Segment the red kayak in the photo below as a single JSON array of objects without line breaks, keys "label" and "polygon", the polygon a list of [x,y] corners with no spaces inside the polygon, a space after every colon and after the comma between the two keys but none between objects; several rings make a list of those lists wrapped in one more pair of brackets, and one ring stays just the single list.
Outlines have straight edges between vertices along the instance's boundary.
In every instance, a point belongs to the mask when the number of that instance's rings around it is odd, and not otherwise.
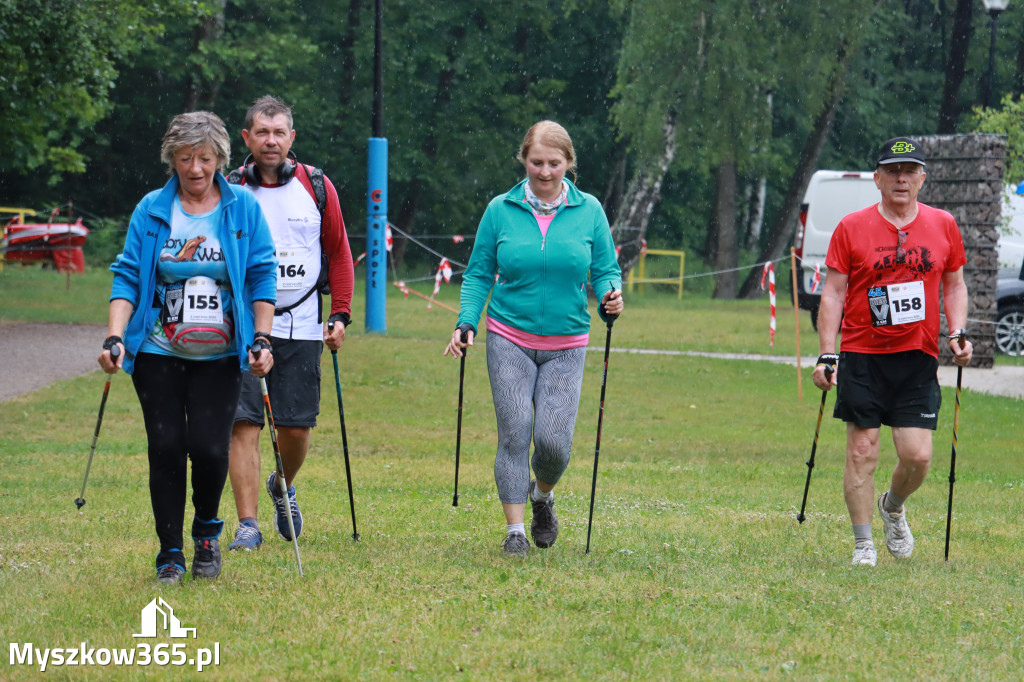
[{"label": "red kayak", "polygon": [[90,231],[83,225],[81,217],[75,223],[22,223],[19,217],[15,217],[4,226],[1,248],[6,261],[37,262],[35,261],[53,262],[59,271],[80,273],[84,272],[84,257],[82,248]]}]

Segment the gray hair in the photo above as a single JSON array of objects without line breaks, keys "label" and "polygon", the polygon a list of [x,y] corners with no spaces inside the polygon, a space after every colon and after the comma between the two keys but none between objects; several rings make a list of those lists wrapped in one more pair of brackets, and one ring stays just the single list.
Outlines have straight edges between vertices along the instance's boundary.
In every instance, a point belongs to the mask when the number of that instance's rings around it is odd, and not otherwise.
[{"label": "gray hair", "polygon": [[162,140],[161,160],[168,165],[170,174],[174,174],[174,157],[178,151],[185,147],[201,148],[207,147],[214,151],[217,157],[219,168],[224,169],[230,161],[230,139],[223,121],[215,113],[204,111],[196,111],[177,115],[173,118]]},{"label": "gray hair", "polygon": [[279,99],[270,95],[266,95],[258,98],[248,110],[245,117],[244,127],[248,130],[252,129],[257,115],[263,116],[269,119],[273,119],[276,115],[285,115],[287,119],[289,131],[293,128],[293,120],[291,108]]}]

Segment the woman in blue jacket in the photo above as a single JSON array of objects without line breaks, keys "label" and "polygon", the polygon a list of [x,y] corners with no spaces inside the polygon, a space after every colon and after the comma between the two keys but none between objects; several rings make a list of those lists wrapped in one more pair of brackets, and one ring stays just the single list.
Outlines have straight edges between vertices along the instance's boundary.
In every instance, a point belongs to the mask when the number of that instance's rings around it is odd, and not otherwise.
[{"label": "woman in blue jacket", "polygon": [[[526,500],[532,505],[531,537],[538,548],[553,546],[560,528],[554,510],[554,488],[567,467],[579,401],[590,322],[587,301],[587,276],[600,301],[599,314],[616,316],[622,313],[621,278],[608,221],[599,202],[564,178],[566,171],[575,171],[575,153],[568,132],[556,122],[542,121],[530,127],[517,154],[528,178],[490,202],[480,222],[468,269],[464,272],[458,325],[444,353],[459,358],[467,345],[473,345],[478,322],[487,298],[487,363],[497,421],[498,443],[494,473],[507,524],[504,550],[507,555],[526,556],[529,548],[524,525]],[[532,439],[534,450],[532,461],[529,454]]]},{"label": "woman in blue jacket", "polygon": [[[251,367],[256,376],[264,376],[273,364],[269,340],[276,294],[276,263],[271,232],[252,194],[228,184],[219,171],[229,164],[230,140],[221,118],[207,111],[176,115],[163,138],[161,158],[169,166],[171,178],[163,188],[149,193],[135,208],[123,249],[111,268],[114,275],[110,303],[108,332],[98,364],[109,374],[120,368],[131,375],[142,408],[148,440],[149,486],[160,550],[156,558],[157,582],[179,583],[186,569],[183,538],[188,459],[192,460],[193,544],[192,578],[216,578],[221,571],[219,505],[228,470],[229,443],[242,372]],[[120,352],[113,359],[110,350],[116,346]]]}]

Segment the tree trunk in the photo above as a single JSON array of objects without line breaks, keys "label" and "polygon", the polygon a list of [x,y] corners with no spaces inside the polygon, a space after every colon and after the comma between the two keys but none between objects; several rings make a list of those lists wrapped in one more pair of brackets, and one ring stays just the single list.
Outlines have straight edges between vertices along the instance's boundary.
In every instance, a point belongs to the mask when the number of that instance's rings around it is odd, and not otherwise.
[{"label": "tree trunk", "polygon": [[729,158],[723,160],[718,168],[717,175],[716,223],[717,227],[715,269],[720,272],[715,277],[715,287],[712,297],[716,299],[732,299],[736,297],[738,275],[736,270],[738,263],[738,245],[736,219],[736,187],[737,165],[734,159]]},{"label": "tree trunk", "polygon": [[746,225],[746,239],[745,244],[747,249],[753,250],[758,248],[760,240],[764,217],[767,181],[765,176],[761,176],[751,189],[748,204],[747,202],[748,218]]},{"label": "tree trunk", "polygon": [[668,112],[663,128],[664,147],[657,162],[637,170],[616,213],[612,228],[614,242],[620,250],[618,260],[624,278],[639,258],[643,242],[652,212],[659,199],[663,180],[674,158],[676,149],[675,136],[675,112]]},{"label": "tree trunk", "polygon": [[965,68],[972,30],[971,20],[972,16],[973,0],[957,0],[954,16],[954,21],[948,57],[945,68],[945,78],[937,132],[941,134],[951,134],[956,132],[956,123],[961,111],[959,93],[965,74]]},{"label": "tree trunk", "polygon": [[[851,56],[848,44],[844,41],[837,51],[836,68],[830,80],[826,98],[802,150],[796,167],[789,181],[780,210],[772,224],[765,243],[759,253],[757,262],[774,261],[780,257],[786,244],[792,240],[800,203],[827,138],[830,127],[845,89],[846,73]],[[751,270],[742,285],[739,295],[744,298],[754,298],[759,294],[760,273],[756,268]]]},{"label": "tree trunk", "polygon": [[[220,83],[205,83],[201,74],[197,69],[193,69],[186,78],[183,108],[184,112],[192,112],[201,108],[214,109],[219,91]],[[224,35],[226,0],[213,0],[212,4],[216,9],[203,19],[196,29],[192,53],[197,54],[201,53],[205,44],[217,42]]]}]

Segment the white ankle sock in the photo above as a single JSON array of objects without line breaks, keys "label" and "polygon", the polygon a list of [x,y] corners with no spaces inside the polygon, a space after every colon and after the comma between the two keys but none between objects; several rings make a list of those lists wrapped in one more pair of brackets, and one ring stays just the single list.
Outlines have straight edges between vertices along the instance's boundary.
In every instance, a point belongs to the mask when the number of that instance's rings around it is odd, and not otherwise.
[{"label": "white ankle sock", "polygon": [[538,502],[548,501],[553,495],[553,490],[545,493],[535,484],[531,496],[531,500]]},{"label": "white ankle sock", "polygon": [[510,535],[517,533],[525,536],[525,523],[518,523],[516,524],[507,524],[507,533]]}]

